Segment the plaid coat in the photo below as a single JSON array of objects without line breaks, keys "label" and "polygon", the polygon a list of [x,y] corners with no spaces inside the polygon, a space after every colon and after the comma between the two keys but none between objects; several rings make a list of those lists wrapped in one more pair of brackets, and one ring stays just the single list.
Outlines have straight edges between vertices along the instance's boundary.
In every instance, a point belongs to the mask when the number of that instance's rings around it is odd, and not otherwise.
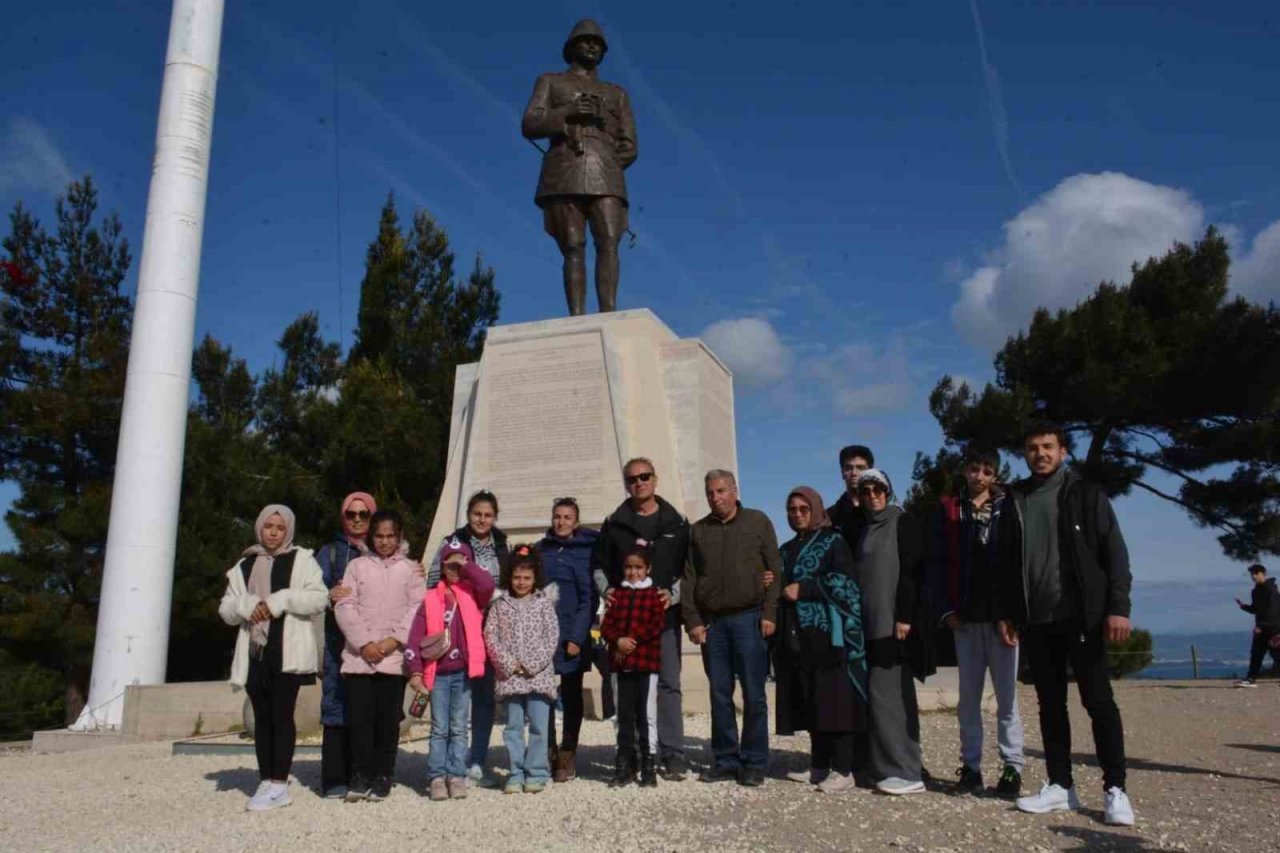
[{"label": "plaid coat", "polygon": [[606,610],[601,627],[602,636],[614,652],[618,640],[627,637],[635,639],[638,645],[631,654],[621,658],[614,653],[611,663],[613,671],[656,673],[661,670],[661,650],[660,637],[666,621],[666,611],[657,587],[651,586],[644,589],[634,589],[622,586],[615,589],[613,604]]}]

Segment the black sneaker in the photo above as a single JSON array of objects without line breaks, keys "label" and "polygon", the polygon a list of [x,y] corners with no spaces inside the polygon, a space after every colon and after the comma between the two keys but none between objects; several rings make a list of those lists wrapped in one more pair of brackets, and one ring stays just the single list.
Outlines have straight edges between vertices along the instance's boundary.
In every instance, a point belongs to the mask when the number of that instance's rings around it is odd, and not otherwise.
[{"label": "black sneaker", "polygon": [[688,766],[683,756],[674,753],[663,762],[661,770],[661,775],[665,780],[673,782],[679,782],[684,780],[688,773]]},{"label": "black sneaker", "polygon": [[1011,765],[1006,765],[1001,774],[996,789],[996,796],[1005,799],[1015,799],[1021,794],[1021,776],[1019,771]]},{"label": "black sneaker", "polygon": [[392,781],[389,776],[381,776],[376,779],[371,786],[368,795],[368,799],[375,802],[387,799],[391,793]]},{"label": "black sneaker", "polygon": [[367,799],[371,791],[371,785],[366,778],[358,774],[352,777],[344,798],[347,803],[358,802]]},{"label": "black sneaker", "polygon": [[982,777],[980,772],[974,770],[966,765],[962,765],[956,772],[957,782],[953,785],[951,793],[960,795],[983,793],[984,787]]},{"label": "black sneaker", "polygon": [[705,783],[714,783],[730,781],[737,781],[740,772],[738,768],[721,768],[709,767],[701,772],[698,778],[699,781]]},{"label": "black sneaker", "polygon": [[761,787],[764,783],[765,776],[763,768],[752,768],[748,767],[741,770],[738,775],[738,784],[744,787]]}]

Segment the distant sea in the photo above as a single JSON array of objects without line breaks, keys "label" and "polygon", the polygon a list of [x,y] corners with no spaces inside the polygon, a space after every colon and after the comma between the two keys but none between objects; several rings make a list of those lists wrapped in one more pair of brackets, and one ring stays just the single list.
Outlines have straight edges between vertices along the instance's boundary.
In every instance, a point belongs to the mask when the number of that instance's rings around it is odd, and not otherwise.
[{"label": "distant sea", "polygon": [[[1247,673],[1251,638],[1250,629],[1242,631],[1184,634],[1153,634],[1154,658],[1152,665],[1129,677],[1147,679],[1189,679],[1193,677],[1190,647],[1195,646],[1199,663],[1199,678],[1242,678]],[[1269,658],[1264,664],[1264,669],[1272,663]]]}]

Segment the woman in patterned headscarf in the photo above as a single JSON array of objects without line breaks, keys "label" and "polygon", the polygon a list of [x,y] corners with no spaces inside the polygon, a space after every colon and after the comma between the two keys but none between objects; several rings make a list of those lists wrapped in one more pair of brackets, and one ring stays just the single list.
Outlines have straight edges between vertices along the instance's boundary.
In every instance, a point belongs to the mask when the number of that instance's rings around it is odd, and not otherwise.
[{"label": "woman in patterned headscarf", "polygon": [[801,485],[789,493],[786,506],[788,522],[796,536],[781,547],[783,566],[778,635],[774,642],[776,681],[776,717],[778,734],[787,735],[806,729],[811,737],[810,769],[788,773],[788,779],[814,785],[823,793],[838,793],[853,789],[854,734],[866,729],[867,688],[860,591],[853,575],[853,559],[849,546],[831,526],[820,495],[814,489]]}]

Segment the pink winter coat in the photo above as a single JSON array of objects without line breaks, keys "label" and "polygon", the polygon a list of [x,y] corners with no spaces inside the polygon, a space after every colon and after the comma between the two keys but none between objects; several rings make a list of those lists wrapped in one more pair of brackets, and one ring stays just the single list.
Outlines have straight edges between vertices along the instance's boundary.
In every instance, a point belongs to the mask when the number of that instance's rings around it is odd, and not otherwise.
[{"label": "pink winter coat", "polygon": [[[467,678],[478,678],[484,676],[486,653],[483,631],[484,609],[494,594],[495,584],[489,572],[473,563],[468,563],[461,569],[460,582],[452,587],[462,623],[466,646]],[[409,672],[421,674],[425,686],[429,689],[433,688],[438,664],[436,660],[424,661],[419,653],[422,640],[445,629],[446,585],[442,580],[425,593],[419,606],[415,609],[406,643],[405,658]]]},{"label": "pink winter coat", "polygon": [[391,653],[375,666],[368,663],[360,655],[360,649],[367,643],[394,636],[403,646],[407,641],[410,622],[422,595],[424,582],[420,567],[416,562],[400,554],[386,559],[373,555],[355,558],[347,566],[342,585],[353,591],[351,595],[340,600],[334,607],[335,619],[345,638],[341,669],[344,675],[384,674],[403,675],[403,656],[399,650]]}]

